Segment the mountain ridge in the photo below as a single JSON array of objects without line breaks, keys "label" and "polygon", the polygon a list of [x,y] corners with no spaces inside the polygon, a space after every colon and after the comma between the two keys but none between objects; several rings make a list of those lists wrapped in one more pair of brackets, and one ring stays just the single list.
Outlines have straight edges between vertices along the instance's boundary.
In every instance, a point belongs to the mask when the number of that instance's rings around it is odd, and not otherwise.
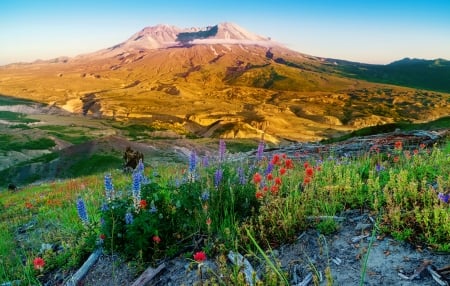
[{"label": "mountain ridge", "polygon": [[363,127],[402,121],[428,121],[450,114],[449,94],[400,86],[393,86],[389,82],[375,83],[364,80],[365,66],[303,54],[286,48],[267,38],[251,33],[233,23],[222,23],[214,26],[181,29],[168,25],[159,25],[142,29],[118,45],[95,52],[68,59],[64,58],[57,60],[26,65],[16,65],[0,68],[0,94],[31,99],[57,106],[76,114],[126,121],[138,120],[147,125],[164,123],[179,132],[202,137],[245,138],[265,138],[274,142],[282,140],[306,141],[319,140],[339,135]]}]

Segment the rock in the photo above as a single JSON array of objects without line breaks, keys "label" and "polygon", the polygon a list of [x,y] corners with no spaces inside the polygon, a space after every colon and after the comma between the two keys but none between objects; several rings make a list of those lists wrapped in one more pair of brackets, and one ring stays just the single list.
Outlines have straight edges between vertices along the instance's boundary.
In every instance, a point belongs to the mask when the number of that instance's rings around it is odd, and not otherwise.
[{"label": "rock", "polygon": [[357,223],[356,228],[355,226],[355,231],[363,231],[368,229],[371,228],[372,225],[371,224],[361,223]]}]

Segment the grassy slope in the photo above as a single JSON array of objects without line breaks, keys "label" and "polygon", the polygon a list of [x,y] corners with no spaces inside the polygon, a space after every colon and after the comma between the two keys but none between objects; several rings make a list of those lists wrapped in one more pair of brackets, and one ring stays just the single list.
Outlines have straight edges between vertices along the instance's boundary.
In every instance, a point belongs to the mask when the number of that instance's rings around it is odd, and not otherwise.
[{"label": "grassy slope", "polygon": [[436,60],[430,60],[405,59],[386,65],[374,65],[350,62],[337,60],[338,66],[334,68],[341,72],[346,76],[352,77],[369,81],[396,85],[443,92],[450,93],[450,80],[450,61],[440,59]]}]

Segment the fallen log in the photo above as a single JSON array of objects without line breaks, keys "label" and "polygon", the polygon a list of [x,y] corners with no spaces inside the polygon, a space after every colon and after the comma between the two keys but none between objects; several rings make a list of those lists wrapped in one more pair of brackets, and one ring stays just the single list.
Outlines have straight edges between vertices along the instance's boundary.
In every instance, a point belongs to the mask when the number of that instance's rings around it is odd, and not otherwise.
[{"label": "fallen log", "polygon": [[165,268],[165,264],[163,263],[162,263],[155,269],[151,267],[147,268],[140,276],[132,285],[133,286],[143,286],[145,285],[153,279],[159,272]]},{"label": "fallen log", "polygon": [[67,286],[75,286],[79,285],[79,283],[86,275],[89,270],[96,262],[100,256],[102,252],[102,249],[97,249],[97,250],[93,252],[85,262],[80,268],[64,285]]}]

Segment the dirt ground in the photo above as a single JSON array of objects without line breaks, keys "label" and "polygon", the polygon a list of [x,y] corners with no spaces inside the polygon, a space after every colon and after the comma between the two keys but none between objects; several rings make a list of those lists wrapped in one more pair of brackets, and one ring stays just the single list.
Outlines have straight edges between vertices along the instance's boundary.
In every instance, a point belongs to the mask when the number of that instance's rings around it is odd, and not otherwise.
[{"label": "dirt ground", "polygon": [[[316,270],[322,278],[320,285],[327,285],[325,274],[326,266],[330,267],[334,285],[397,285],[401,286],[424,285],[439,285],[431,276],[427,270],[423,271],[410,281],[405,278],[419,272],[420,267],[424,261],[429,260],[434,267],[441,268],[450,264],[450,254],[442,254],[413,246],[407,243],[396,241],[390,237],[382,237],[377,235],[369,248],[372,229],[374,225],[370,216],[366,213],[362,214],[358,211],[349,211],[341,215],[343,219],[337,232],[333,234],[325,236],[325,240],[315,229],[300,233],[296,242],[273,250],[273,257],[280,262],[282,268],[289,276],[290,285],[313,285],[312,281],[306,284],[301,284],[312,268]],[[80,285],[130,285],[137,279],[137,275],[124,262],[109,256],[103,255],[91,269]],[[146,285],[199,285],[199,278],[196,270],[189,267],[190,261],[184,258],[178,257],[165,262],[166,267]],[[360,284],[364,262],[367,254],[369,255],[366,268],[364,283]],[[204,267],[215,271],[217,266],[211,257]],[[260,276],[265,265],[256,263],[254,267]],[[368,236],[359,240],[359,236]]]}]

